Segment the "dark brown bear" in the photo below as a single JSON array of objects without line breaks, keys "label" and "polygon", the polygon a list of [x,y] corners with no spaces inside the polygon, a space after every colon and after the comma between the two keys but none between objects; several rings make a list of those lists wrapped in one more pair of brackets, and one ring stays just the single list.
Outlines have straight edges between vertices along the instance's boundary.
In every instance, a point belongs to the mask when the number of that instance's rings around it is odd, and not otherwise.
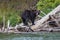
[{"label": "dark brown bear", "polygon": [[34,20],[35,22],[36,15],[37,17],[40,13],[40,11],[36,10],[26,10],[22,13],[21,17],[24,24],[24,25],[28,25],[28,23],[29,19],[32,23],[32,25],[35,25]]}]

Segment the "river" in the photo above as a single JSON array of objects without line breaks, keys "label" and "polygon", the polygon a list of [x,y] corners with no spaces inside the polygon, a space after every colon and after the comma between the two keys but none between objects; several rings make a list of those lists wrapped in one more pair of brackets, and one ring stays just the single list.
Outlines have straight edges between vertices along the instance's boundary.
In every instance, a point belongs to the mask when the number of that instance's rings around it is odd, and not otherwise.
[{"label": "river", "polygon": [[15,34],[13,33],[9,34],[5,33],[5,34],[0,33],[0,40],[60,40],[60,33],[58,32],[40,32],[42,33],[34,34]]}]

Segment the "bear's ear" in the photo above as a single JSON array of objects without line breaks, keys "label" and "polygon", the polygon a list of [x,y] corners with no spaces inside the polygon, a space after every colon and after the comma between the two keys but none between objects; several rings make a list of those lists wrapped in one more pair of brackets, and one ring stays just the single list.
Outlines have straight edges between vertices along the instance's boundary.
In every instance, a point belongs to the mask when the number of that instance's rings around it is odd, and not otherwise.
[{"label": "bear's ear", "polygon": [[40,10],[36,10],[36,14],[40,15],[38,14],[40,14]]},{"label": "bear's ear", "polygon": [[38,16],[41,12],[41,10],[38,10]]},{"label": "bear's ear", "polygon": [[38,10],[38,12],[41,12],[41,10]]}]

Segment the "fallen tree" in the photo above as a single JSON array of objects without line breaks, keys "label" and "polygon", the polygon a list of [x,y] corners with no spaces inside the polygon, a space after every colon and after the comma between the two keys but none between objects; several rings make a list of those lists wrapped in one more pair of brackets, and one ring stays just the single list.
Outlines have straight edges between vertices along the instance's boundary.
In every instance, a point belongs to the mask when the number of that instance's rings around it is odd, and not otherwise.
[{"label": "fallen tree", "polygon": [[60,5],[58,6],[52,11],[45,16],[41,19],[35,22],[35,25],[31,26],[32,31],[33,30],[37,29],[45,22],[49,19],[49,15],[53,15],[57,13],[58,12],[60,12]]},{"label": "fallen tree", "polygon": [[[36,32],[36,31],[39,31],[40,32],[42,30],[44,31],[44,30],[47,30],[47,31],[52,31],[52,30],[54,31],[55,29],[53,28],[53,26],[51,26],[51,24],[48,24],[49,22],[55,22],[52,24],[55,25],[54,28],[55,26],[58,25],[57,27],[59,27],[60,28],[59,26],[60,26],[60,24],[58,23],[58,21],[57,21],[58,19],[55,18],[53,18],[58,16],[54,16],[55,14],[60,13],[60,5],[54,9],[54,10],[47,14],[46,16],[42,17],[42,19],[40,19],[38,21],[35,21],[35,25],[32,26],[24,26],[23,23],[19,24],[19,25],[15,26],[15,28],[14,29],[17,29],[18,31],[29,32],[33,31]],[[52,21],[49,21],[50,17],[52,18]],[[60,30],[59,28],[57,31]],[[48,26],[48,28],[46,28]],[[59,14],[58,15],[60,16]],[[59,19],[60,19],[60,18]],[[48,21],[47,20],[48,20]],[[56,24],[56,25],[55,25]],[[54,29],[54,30],[53,29]]]}]

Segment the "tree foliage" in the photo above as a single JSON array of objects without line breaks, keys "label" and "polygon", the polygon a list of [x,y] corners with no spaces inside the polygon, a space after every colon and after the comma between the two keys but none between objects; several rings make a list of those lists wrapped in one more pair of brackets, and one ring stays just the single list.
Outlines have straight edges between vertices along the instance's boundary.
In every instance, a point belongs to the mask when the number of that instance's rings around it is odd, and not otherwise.
[{"label": "tree foliage", "polygon": [[60,4],[60,0],[39,0],[39,2],[37,4],[37,9],[40,10],[41,10],[46,13],[46,14],[52,10]]}]

